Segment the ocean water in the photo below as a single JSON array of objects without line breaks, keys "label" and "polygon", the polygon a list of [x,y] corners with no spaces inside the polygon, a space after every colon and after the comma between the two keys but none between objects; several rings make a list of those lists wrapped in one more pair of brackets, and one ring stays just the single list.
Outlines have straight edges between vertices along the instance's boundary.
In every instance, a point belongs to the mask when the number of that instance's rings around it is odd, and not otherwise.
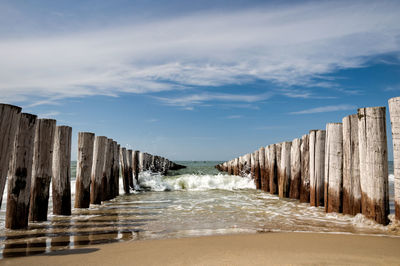
[{"label": "ocean water", "polygon": [[[220,162],[179,162],[188,168],[170,172],[168,176],[147,172],[141,173],[134,192],[128,195],[123,195],[122,180],[120,182],[120,196],[97,206],[92,206],[88,209],[73,209],[72,216],[56,216],[51,214],[51,200],[49,208],[49,218],[47,222],[31,223],[28,230],[4,230],[5,196],[0,214],[0,251],[2,257],[23,256],[31,255],[63,249],[75,248],[80,246],[132,240],[171,238],[240,233],[291,232],[316,232],[356,234],[386,235],[396,237],[400,236],[400,230],[398,225],[381,226],[367,219],[360,214],[354,217],[340,214],[326,214],[322,207],[316,208],[292,199],[280,199],[276,196],[255,189],[255,184],[251,179],[219,173],[213,166]],[[393,213],[393,164],[389,163],[391,206]],[[75,183],[74,178],[71,183],[73,203],[75,194]],[[75,176],[76,163],[72,163],[72,176]]]}]

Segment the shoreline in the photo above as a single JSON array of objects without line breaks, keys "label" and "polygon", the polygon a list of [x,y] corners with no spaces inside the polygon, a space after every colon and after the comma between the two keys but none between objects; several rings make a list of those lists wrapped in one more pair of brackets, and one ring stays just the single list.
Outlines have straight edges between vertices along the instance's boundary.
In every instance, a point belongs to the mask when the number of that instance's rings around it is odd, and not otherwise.
[{"label": "shoreline", "polygon": [[249,265],[284,264],[351,264],[366,265],[373,264],[398,265],[400,261],[400,238],[387,236],[371,236],[346,234],[283,232],[276,233],[236,234],[150,240],[139,240],[107,244],[85,246],[26,257],[6,258],[1,261],[4,265],[98,265],[126,265],[130,264],[147,265]]}]

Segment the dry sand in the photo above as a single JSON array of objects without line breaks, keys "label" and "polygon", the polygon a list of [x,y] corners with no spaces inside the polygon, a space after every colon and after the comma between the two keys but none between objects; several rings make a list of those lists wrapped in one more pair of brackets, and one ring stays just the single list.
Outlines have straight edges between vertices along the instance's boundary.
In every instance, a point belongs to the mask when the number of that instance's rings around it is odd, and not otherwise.
[{"label": "dry sand", "polygon": [[9,265],[139,265],[244,265],[311,264],[318,265],[325,264],[346,265],[350,264],[367,265],[400,265],[400,238],[348,235],[305,233],[263,233],[261,234],[247,234],[175,239],[136,241],[102,245],[98,245],[28,257],[6,259],[1,261],[0,264]]}]

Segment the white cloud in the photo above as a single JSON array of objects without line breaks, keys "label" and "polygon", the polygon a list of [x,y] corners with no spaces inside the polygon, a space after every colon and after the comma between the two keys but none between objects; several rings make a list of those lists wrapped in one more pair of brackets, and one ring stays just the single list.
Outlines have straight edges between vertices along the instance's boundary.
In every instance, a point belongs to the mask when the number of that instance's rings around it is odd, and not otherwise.
[{"label": "white cloud", "polygon": [[[120,92],[145,93],[182,89],[194,86],[217,86],[231,84],[241,84],[257,79],[266,80],[285,86],[300,85],[330,87],[335,80],[321,80],[321,76],[339,69],[363,66],[371,56],[400,51],[400,10],[399,3],[386,1],[328,2],[324,1],[285,6],[232,11],[203,13],[141,24],[128,25],[89,32],[82,32],[33,38],[10,39],[0,38],[0,101],[32,101],[31,95],[44,99],[100,95],[117,96]],[[201,95],[189,100],[196,103],[202,101]],[[312,81],[315,76],[319,81]],[[297,96],[293,93],[286,96]],[[224,100],[222,95],[218,100]]]},{"label": "white cloud", "polygon": [[243,117],[242,115],[231,115],[226,117],[228,119],[239,119]]},{"label": "white cloud", "polygon": [[332,112],[337,111],[352,110],[356,110],[357,108],[357,107],[353,105],[348,105],[344,104],[342,105],[335,105],[318,107],[304,110],[293,112],[289,113],[292,114],[296,115],[305,114],[312,114],[317,113]]},{"label": "white cloud", "polygon": [[193,106],[198,105],[204,105],[205,102],[215,101],[220,102],[241,102],[250,103],[259,102],[268,99],[274,94],[268,93],[249,95],[240,94],[218,93],[201,93],[199,94],[193,94],[184,96],[172,97],[154,97],[162,102],[167,105],[171,106],[184,107],[188,110],[193,110]]}]

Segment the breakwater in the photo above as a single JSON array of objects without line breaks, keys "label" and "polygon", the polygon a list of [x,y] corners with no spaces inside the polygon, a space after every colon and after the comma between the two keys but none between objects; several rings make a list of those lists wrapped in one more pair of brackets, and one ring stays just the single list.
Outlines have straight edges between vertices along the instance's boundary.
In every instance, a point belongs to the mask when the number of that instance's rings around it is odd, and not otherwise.
[{"label": "breakwater", "polygon": [[[276,195],[282,198],[293,198],[316,207],[323,206],[327,213],[333,212],[354,215],[360,213],[380,224],[386,225],[390,222],[388,216],[390,212],[389,204],[388,154],[386,124],[386,107],[369,107],[357,109],[357,113],[344,117],[340,123],[326,123],[326,129],[312,130],[300,137],[292,140],[265,146],[253,152],[216,165],[217,169],[231,175],[252,176],[257,188]],[[389,109],[392,128],[394,159],[394,200],[396,219],[400,220],[400,102],[400,97],[389,99]]]},{"label": "breakwater", "polygon": [[[9,229],[26,229],[29,222],[38,222],[47,220],[51,184],[53,215],[71,215],[71,150],[72,128],[68,126],[58,126],[56,120],[50,119],[40,119],[35,115],[21,112],[21,107],[5,104],[0,104],[0,207],[6,182],[8,180],[5,227]],[[75,208],[89,208],[90,203],[98,205],[119,195],[119,189],[120,171],[122,175],[124,193],[129,194],[134,187],[134,178],[137,179],[139,172],[148,171],[165,173],[172,169],[179,169],[183,167],[163,157],[129,149],[123,147],[114,140],[105,136],[97,136],[90,132],[78,132],[78,153],[75,202]]]}]

